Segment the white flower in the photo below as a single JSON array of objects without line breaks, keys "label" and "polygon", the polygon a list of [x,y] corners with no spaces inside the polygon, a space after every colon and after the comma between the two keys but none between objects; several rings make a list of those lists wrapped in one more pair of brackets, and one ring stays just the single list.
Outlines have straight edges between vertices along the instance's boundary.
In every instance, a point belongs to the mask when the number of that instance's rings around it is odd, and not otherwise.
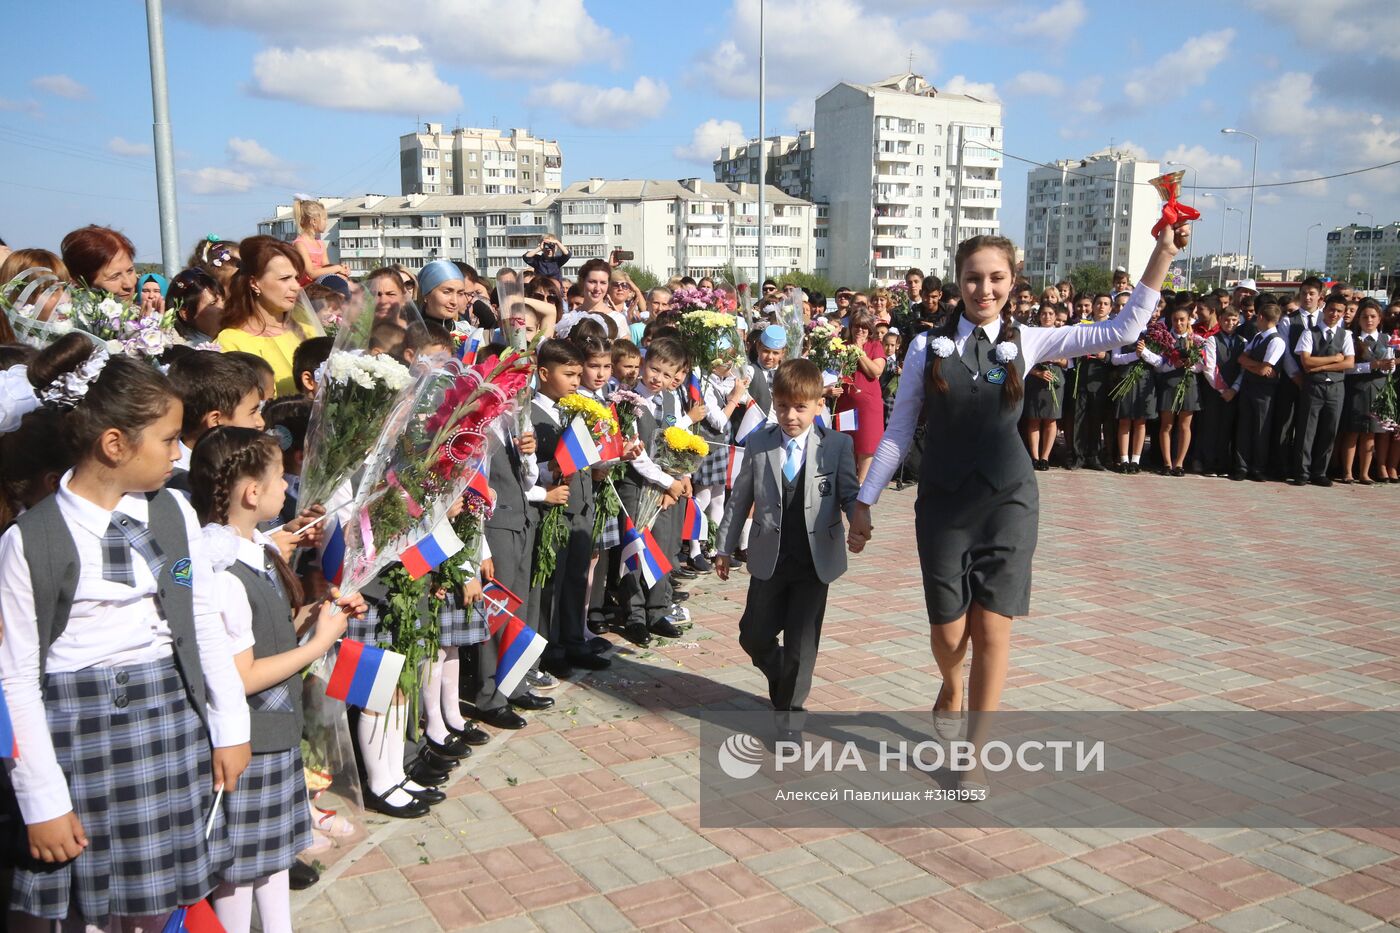
[{"label": "white flower", "polygon": [[1018,355],[1018,347],[1013,343],[1003,342],[996,345],[994,353],[997,361],[1004,364],[1012,361],[1016,359]]},{"label": "white flower", "polygon": [[929,348],[934,354],[940,358],[947,358],[952,355],[955,349],[955,345],[953,340],[946,336],[940,336],[932,339],[929,343]]},{"label": "white flower", "polygon": [[97,309],[101,315],[111,321],[119,320],[123,315],[125,309],[122,304],[113,298],[109,297],[100,302]]},{"label": "white flower", "polygon": [[157,329],[148,329],[143,331],[137,336],[136,340],[146,354],[153,356],[159,355],[165,349],[165,341],[163,332]]}]

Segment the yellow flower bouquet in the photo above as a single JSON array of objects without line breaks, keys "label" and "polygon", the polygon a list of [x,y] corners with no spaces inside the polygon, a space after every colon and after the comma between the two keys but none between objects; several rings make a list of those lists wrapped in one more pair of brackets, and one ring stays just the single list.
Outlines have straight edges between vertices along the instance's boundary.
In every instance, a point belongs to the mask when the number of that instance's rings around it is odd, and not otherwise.
[{"label": "yellow flower bouquet", "polygon": [[[709,446],[705,440],[687,429],[673,426],[665,429],[652,460],[666,473],[676,478],[687,476],[697,469],[701,461],[709,452]],[[661,509],[660,501],[664,491],[653,484],[647,484],[641,491],[638,503],[638,515],[633,517],[639,529],[650,529]]]}]

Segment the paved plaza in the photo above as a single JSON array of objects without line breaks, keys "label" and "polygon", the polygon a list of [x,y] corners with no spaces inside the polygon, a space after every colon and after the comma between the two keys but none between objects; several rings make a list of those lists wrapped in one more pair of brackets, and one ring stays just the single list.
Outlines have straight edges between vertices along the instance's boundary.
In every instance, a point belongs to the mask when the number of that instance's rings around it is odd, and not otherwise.
[{"label": "paved plaza", "polygon": [[[708,576],[691,584],[694,627],[684,639],[638,650],[623,643],[610,670],[553,691],[558,705],[520,732],[501,734],[458,769],[447,800],[421,821],[372,820],[370,837],[334,862],[321,884],[295,897],[297,929],[306,933],[396,930],[872,930],[1264,930],[1280,927],[1349,932],[1400,922],[1400,830],[1172,830],[706,829],[699,826],[698,725],[687,707],[754,708],[764,683],[738,646],[737,630],[747,579],[741,572],[727,584]],[[1400,487],[1301,488],[1206,479],[1057,471],[1040,476],[1043,506],[1032,615],[1015,623],[1006,706],[1013,709],[1355,710],[1396,708],[1400,700],[1400,620],[1394,558],[1400,546]],[[937,692],[913,542],[913,489],[887,493],[876,511],[876,540],[832,589],[809,709],[927,710]]]}]

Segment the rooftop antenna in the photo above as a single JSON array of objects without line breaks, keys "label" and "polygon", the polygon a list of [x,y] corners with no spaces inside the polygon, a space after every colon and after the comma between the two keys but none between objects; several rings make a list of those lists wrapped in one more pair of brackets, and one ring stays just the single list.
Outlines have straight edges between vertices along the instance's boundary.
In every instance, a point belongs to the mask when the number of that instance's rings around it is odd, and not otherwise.
[{"label": "rooftop antenna", "polygon": [[914,53],[911,49],[908,56],[908,66],[907,71],[912,74],[913,70]]}]

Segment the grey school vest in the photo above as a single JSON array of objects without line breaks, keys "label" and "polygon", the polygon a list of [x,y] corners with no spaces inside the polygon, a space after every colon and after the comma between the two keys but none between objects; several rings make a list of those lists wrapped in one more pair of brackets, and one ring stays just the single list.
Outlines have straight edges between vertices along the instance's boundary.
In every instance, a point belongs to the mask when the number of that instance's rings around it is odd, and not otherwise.
[{"label": "grey school vest", "polygon": [[[994,487],[1002,488],[1033,477],[1031,462],[1018,431],[1025,397],[1011,404],[1003,404],[1003,383],[995,384],[985,379],[974,379],[959,354],[955,352],[940,362],[940,373],[947,384],[947,392],[926,390],[923,411],[926,431],[920,478],[948,491],[956,490],[973,471],[980,472]],[[1014,366],[1024,382],[1025,363],[1018,336],[1013,342],[1018,351],[1015,361],[998,365],[993,354],[996,345],[988,342],[985,352],[989,355],[988,368]],[[929,350],[928,367],[938,358]]]},{"label": "grey school vest", "polygon": [[[1242,378],[1242,387],[1251,386],[1258,388],[1272,387],[1277,381],[1279,377],[1279,367],[1275,365],[1273,377],[1263,377],[1243,369]],[[1281,339],[1275,331],[1262,339],[1258,339],[1254,346],[1246,351],[1249,357],[1256,362],[1263,362],[1269,345],[1274,340]]]},{"label": "grey school vest", "polygon": [[[259,659],[294,650],[297,646],[297,638],[287,598],[278,583],[270,560],[265,558],[265,571],[274,575],[272,580],[240,561],[229,567],[229,571],[244,586],[252,613],[252,628],[255,640],[253,655]],[[283,751],[297,746],[301,739],[303,720],[301,675],[295,673],[285,680],[249,697],[252,752],[257,753]]]},{"label": "grey school vest", "polygon": [[[1313,348],[1309,356],[1318,357],[1334,356],[1341,353],[1344,343],[1343,327],[1340,322],[1333,330],[1331,341],[1325,340],[1325,327],[1321,325],[1312,328],[1311,337]],[[1304,383],[1310,385],[1322,385],[1342,382],[1343,374],[1338,372],[1304,372]]]},{"label": "grey school vest", "polygon": [[1238,361],[1238,357],[1243,347],[1243,341],[1236,335],[1217,332],[1213,337],[1216,344],[1217,367],[1226,386],[1232,386],[1239,375],[1242,368]]},{"label": "grey school vest", "polygon": [[495,504],[492,512],[485,522],[486,527],[503,531],[520,532],[526,531],[529,520],[518,455],[515,451],[514,442],[508,435],[504,443],[496,444],[493,437],[488,463],[490,489],[495,493]]},{"label": "grey school vest", "polygon": [[[171,632],[175,660],[195,712],[207,726],[206,691],[195,631],[192,601],[193,584],[184,516],[170,491],[163,490],[149,497],[149,529],[166,560],[157,579],[156,603]],[[71,613],[79,570],[78,550],[55,498],[52,494],[16,519],[22,530],[26,558],[29,562],[39,646],[39,673],[43,679],[49,647],[64,633]]]},{"label": "grey school vest", "polygon": [[[645,451],[649,457],[654,457],[660,432],[657,420],[651,411],[645,406],[636,406],[636,429],[638,437],[643,443]],[[640,475],[629,466],[618,482],[639,488],[644,484]]]}]

